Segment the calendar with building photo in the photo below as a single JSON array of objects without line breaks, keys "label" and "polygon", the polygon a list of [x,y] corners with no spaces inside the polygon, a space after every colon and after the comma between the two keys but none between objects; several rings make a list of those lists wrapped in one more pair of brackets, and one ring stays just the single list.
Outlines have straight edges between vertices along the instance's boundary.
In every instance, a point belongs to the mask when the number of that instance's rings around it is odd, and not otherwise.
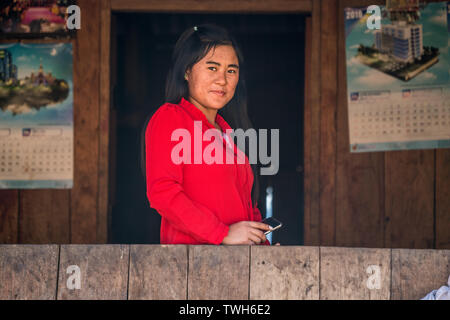
[{"label": "calendar with building photo", "polygon": [[450,62],[448,48],[449,25],[448,20],[450,2],[422,3],[418,1],[408,1],[406,7],[398,8],[393,5],[394,1],[388,1],[386,6],[381,6],[380,29],[372,28],[368,22],[371,13],[365,8],[345,8],[346,58],[349,132],[351,152],[385,151],[391,150],[445,148],[450,148],[450,89],[449,72]]},{"label": "calendar with building photo", "polygon": [[43,188],[71,188],[73,183],[73,118],[72,43],[20,44],[0,44],[0,189]]}]

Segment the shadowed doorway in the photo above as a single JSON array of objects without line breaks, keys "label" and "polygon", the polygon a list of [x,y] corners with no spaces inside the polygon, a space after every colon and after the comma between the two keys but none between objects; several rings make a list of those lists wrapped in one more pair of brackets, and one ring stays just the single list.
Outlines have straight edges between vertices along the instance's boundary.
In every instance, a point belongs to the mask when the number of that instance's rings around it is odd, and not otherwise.
[{"label": "shadowed doorway", "polygon": [[115,12],[112,16],[112,79],[113,87],[111,137],[111,168],[112,172],[110,204],[112,208],[111,236],[110,243],[159,243],[160,215],[150,207],[146,195],[146,185],[140,169],[140,134],[149,114],[164,103],[164,86],[174,45],[179,36],[186,28],[203,23],[215,23],[228,29],[235,37],[241,47],[247,67],[246,77],[249,115],[255,129],[280,129],[279,172],[271,176],[260,176],[260,193],[258,206],[264,218],[266,214],[267,196],[272,189],[272,215],[284,223],[283,228],[274,233],[272,241],[287,245],[303,245],[303,137],[305,16],[296,14],[184,14]]}]

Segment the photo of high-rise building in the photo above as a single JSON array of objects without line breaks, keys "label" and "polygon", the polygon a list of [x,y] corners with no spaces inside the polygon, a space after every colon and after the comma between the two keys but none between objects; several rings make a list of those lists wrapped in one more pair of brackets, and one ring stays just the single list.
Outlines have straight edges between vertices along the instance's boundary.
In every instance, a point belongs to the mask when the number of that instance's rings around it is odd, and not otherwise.
[{"label": "photo of high-rise building", "polygon": [[404,21],[399,21],[389,25],[383,25],[380,30],[375,31],[374,35],[375,37],[375,47],[381,52],[389,54],[395,59],[402,62],[412,62],[416,58],[420,60],[423,53],[423,34],[422,25],[414,24],[408,24]]},{"label": "photo of high-rise building", "polygon": [[1,49],[0,52],[0,81],[4,82],[4,83],[10,80],[13,82],[17,81],[17,66],[12,63],[12,57],[11,53],[7,50],[5,49]]},{"label": "photo of high-rise building", "polygon": [[404,81],[408,81],[414,78],[421,73],[439,62],[440,51],[438,46],[430,45],[424,45],[424,27],[420,12],[426,5],[419,5],[417,1],[390,1],[388,6],[383,9],[383,17],[387,18],[380,26],[378,30],[372,31],[373,37],[372,45],[360,43],[356,54],[356,58],[365,65]]}]

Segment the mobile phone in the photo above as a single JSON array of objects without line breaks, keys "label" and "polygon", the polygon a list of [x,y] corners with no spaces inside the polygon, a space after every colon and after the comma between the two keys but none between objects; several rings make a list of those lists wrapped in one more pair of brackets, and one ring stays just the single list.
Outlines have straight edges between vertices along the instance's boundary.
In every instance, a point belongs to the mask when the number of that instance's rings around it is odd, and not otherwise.
[{"label": "mobile phone", "polygon": [[261,222],[270,226],[271,228],[271,230],[265,232],[264,234],[266,235],[273,231],[278,229],[281,228],[282,224],[281,222],[276,219],[272,217],[270,217],[262,220]]}]

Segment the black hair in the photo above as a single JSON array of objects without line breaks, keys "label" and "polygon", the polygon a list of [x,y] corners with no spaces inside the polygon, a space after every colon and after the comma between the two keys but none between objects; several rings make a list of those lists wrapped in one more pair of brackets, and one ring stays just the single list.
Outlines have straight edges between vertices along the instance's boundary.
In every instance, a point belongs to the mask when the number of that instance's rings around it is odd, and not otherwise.
[{"label": "black hair", "polygon": [[[178,104],[183,96],[187,101],[189,97],[189,91],[188,84],[184,77],[185,73],[189,70],[211,50],[221,45],[231,45],[234,49],[238,58],[239,68],[239,78],[233,98],[222,108],[218,112],[227,122],[233,130],[240,128],[246,130],[253,127],[248,115],[247,110],[247,94],[245,80],[245,69],[244,58],[240,49],[233,36],[223,27],[213,24],[202,24],[190,28],[184,31],[176,42],[172,57],[171,66],[166,80],[165,91],[165,101],[174,104]],[[254,181],[252,189],[252,201],[254,206],[258,203],[259,188],[258,169],[257,164],[251,164],[254,177]],[[141,139],[141,170],[145,177],[145,133],[148,121],[155,111],[148,116],[142,130]]]}]

